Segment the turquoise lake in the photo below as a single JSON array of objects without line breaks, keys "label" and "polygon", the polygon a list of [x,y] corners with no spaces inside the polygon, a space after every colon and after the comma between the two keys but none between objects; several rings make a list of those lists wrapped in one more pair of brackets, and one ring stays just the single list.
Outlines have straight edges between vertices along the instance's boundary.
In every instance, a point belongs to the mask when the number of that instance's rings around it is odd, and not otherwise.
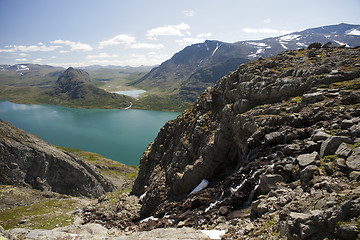
[{"label": "turquoise lake", "polygon": [[98,153],[110,159],[130,165],[139,165],[139,161],[143,153],[154,139],[162,126],[168,121],[177,117],[181,113],[177,112],[170,112],[139,110],[115,110],[93,109],[82,109],[72,108],[50,105],[26,104],[15,104],[8,101],[0,101],[0,118],[13,124],[19,128],[36,135],[50,143],[59,146],[73,148]]}]

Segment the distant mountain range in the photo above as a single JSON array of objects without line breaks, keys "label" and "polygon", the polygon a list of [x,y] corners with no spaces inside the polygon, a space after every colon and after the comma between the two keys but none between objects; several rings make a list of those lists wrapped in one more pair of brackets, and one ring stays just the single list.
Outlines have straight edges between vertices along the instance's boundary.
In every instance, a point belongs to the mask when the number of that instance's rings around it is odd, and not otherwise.
[{"label": "distant mountain range", "polygon": [[197,98],[198,94],[208,87],[211,86],[223,76],[236,69],[239,65],[261,57],[266,58],[287,50],[293,50],[301,48],[305,48],[310,44],[316,42],[324,44],[330,42],[335,46],[342,45],[353,47],[360,45],[360,25],[343,24],[313,28],[277,37],[267,38],[262,40],[246,41],[241,41],[234,43],[227,43],[219,41],[208,40],[203,43],[194,44],[186,47],[181,51],[177,53],[170,59],[164,62],[159,66],[154,68],[147,74],[138,80],[133,82],[131,85],[149,90],[153,90],[182,96],[184,100],[192,102]]},{"label": "distant mountain range", "polygon": [[[114,91],[121,87],[128,86],[132,88],[143,89],[147,91],[145,96],[134,102],[134,108],[161,110],[172,110],[181,111],[194,102],[200,93],[230,72],[235,70],[242,64],[260,58],[265,58],[276,55],[284,51],[305,48],[312,43],[317,42],[323,44],[331,42],[333,46],[343,45],[349,47],[360,46],[360,25],[343,24],[313,28],[280,36],[258,40],[241,41],[233,43],[229,43],[213,40],[207,40],[203,43],[199,43],[188,46],[160,65],[153,68],[146,66],[135,67],[123,66],[100,66],[96,65],[79,68],[89,73],[93,84],[108,91]],[[66,69],[46,65],[28,64],[0,65],[0,86],[4,86],[0,90],[0,97],[6,98],[18,98],[11,87],[26,87],[49,88],[53,87],[56,81]],[[71,105],[76,104],[72,101]]]}]

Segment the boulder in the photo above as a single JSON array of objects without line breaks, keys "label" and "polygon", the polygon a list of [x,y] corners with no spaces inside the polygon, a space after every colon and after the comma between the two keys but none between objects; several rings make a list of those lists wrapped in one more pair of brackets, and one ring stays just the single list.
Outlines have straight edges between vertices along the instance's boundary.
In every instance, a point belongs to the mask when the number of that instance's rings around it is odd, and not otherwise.
[{"label": "boulder", "polygon": [[317,43],[311,43],[308,47],[308,49],[320,49],[322,46],[322,44],[320,43],[315,42]]},{"label": "boulder", "polygon": [[356,148],[355,148],[352,154],[348,157],[346,161],[346,165],[351,169],[355,171],[360,171],[360,147]]},{"label": "boulder", "polygon": [[314,151],[313,153],[307,154],[303,154],[298,156],[297,159],[301,167],[305,167],[311,164],[315,164],[315,161],[320,159],[318,153]]},{"label": "boulder", "polygon": [[259,217],[263,214],[267,212],[268,212],[268,206],[269,204],[266,199],[259,199],[253,202],[252,201],[251,210],[252,210],[251,215],[254,216]]},{"label": "boulder", "polygon": [[277,174],[269,174],[261,176],[259,185],[261,192],[265,194],[266,193],[270,192],[271,191],[269,190],[276,189],[276,184],[283,181],[284,180],[282,176]]},{"label": "boulder", "polygon": [[265,144],[270,145],[274,144],[281,141],[284,137],[284,135],[280,132],[272,132],[270,133],[265,135]]},{"label": "boulder", "polygon": [[288,155],[292,155],[293,154],[301,149],[301,146],[298,144],[290,144],[286,145],[283,149],[284,153]]},{"label": "boulder", "polygon": [[347,168],[347,166],[345,160],[341,158],[337,159],[336,159],[335,163],[336,167],[340,169],[341,170],[346,170]]},{"label": "boulder", "polygon": [[345,142],[344,142],[340,144],[335,153],[337,155],[342,156],[346,158],[350,156],[352,152],[352,149],[349,148]]},{"label": "boulder", "polygon": [[351,92],[350,94],[343,96],[342,100],[341,98],[341,103],[344,104],[348,105],[352,104],[356,104],[360,102],[360,93],[355,92]]},{"label": "boulder", "polygon": [[300,238],[298,239],[309,239],[314,235],[322,231],[323,231],[326,226],[322,216],[323,212],[318,210],[314,210],[308,213],[304,213],[290,212],[288,222],[289,232],[293,233],[297,233],[297,234]]},{"label": "boulder", "polygon": [[301,101],[305,103],[313,103],[318,102],[324,100],[324,94],[320,92],[316,92],[314,93],[304,94],[302,97]]},{"label": "boulder", "polygon": [[354,125],[349,128],[350,134],[351,136],[355,138],[360,137],[360,124],[356,124],[358,125]]},{"label": "boulder", "polygon": [[340,225],[338,230],[338,234],[341,238],[342,239],[348,240],[357,239],[359,233],[358,226],[357,228],[356,224],[344,224]]},{"label": "boulder", "polygon": [[349,174],[349,178],[352,180],[354,180],[359,181],[360,179],[360,171],[353,171]]},{"label": "boulder", "polygon": [[330,42],[325,43],[322,47],[323,48],[334,48],[335,46]]},{"label": "boulder", "polygon": [[350,138],[342,136],[332,136],[328,138],[322,143],[320,150],[320,157],[325,157],[323,156],[331,155],[335,154],[336,150],[337,150],[341,143],[346,143],[353,144],[353,142]]},{"label": "boulder", "polygon": [[319,130],[321,131],[318,131],[313,135],[312,140],[315,142],[322,141],[327,139],[331,136],[329,134],[325,133],[326,132]]},{"label": "boulder", "polygon": [[354,124],[352,120],[348,119],[345,119],[341,121],[340,125],[342,129],[348,129]]},{"label": "boulder", "polygon": [[307,182],[311,180],[316,172],[318,171],[318,167],[314,165],[310,165],[306,167],[300,172],[300,177],[303,182]]}]

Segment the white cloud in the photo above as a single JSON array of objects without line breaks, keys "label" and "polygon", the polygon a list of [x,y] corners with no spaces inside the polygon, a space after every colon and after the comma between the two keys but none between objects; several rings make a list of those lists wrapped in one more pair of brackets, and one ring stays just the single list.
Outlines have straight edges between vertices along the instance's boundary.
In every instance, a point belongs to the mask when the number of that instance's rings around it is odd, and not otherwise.
[{"label": "white cloud", "polygon": [[271,20],[272,19],[268,18],[264,20],[264,23],[268,24],[269,22],[270,24]]},{"label": "white cloud", "polygon": [[39,51],[46,52],[53,51],[59,48],[61,48],[61,46],[48,46],[41,44],[43,45],[32,45],[28,46],[20,45],[13,45],[5,46],[5,49],[0,49],[0,52],[6,52],[10,53],[15,52],[34,52]]},{"label": "white cloud", "polygon": [[26,53],[18,53],[18,56],[23,57],[27,57],[29,55]]},{"label": "white cloud", "polygon": [[138,49],[163,49],[164,47],[164,45],[162,44],[158,44],[142,43],[136,43],[132,45],[131,44],[131,48]]},{"label": "white cloud", "polygon": [[87,59],[100,59],[113,58],[117,58],[120,56],[116,54],[109,55],[111,54],[103,53],[101,53],[97,55],[89,55],[88,54]]},{"label": "white cloud", "polygon": [[210,33],[200,33],[202,34],[198,34],[197,37],[200,38],[207,38],[212,36],[212,34]]},{"label": "white cloud", "polygon": [[[109,65],[124,66],[134,66],[134,67],[143,65],[148,66],[158,65],[168,59],[169,59],[169,55],[165,54],[159,54],[155,52],[150,52],[146,54],[131,54],[122,56],[118,58],[95,58],[80,62],[49,63],[49,65],[55,66],[68,67],[72,66],[73,67],[77,67],[93,65],[98,65],[105,66]],[[102,55],[105,56],[107,55]],[[113,55],[108,55],[111,56]]]},{"label": "white cloud", "polygon": [[212,36],[212,33],[200,33],[196,37],[190,38],[192,37],[184,37],[184,38],[180,40],[176,40],[176,41],[179,45],[184,46],[197,43],[201,43],[208,39]]},{"label": "white cloud", "polygon": [[39,63],[43,62],[44,59],[40,58],[38,58],[31,61],[34,63]]},{"label": "white cloud", "polygon": [[70,46],[70,51],[90,51],[94,49],[88,44],[86,44],[79,42],[75,42],[67,40],[63,40],[59,39],[59,40],[52,41],[49,43],[61,45],[65,45]]},{"label": "white cloud", "polygon": [[15,61],[24,62],[29,60],[25,58],[17,58],[19,59],[15,59]]},{"label": "white cloud", "polygon": [[182,11],[182,14],[187,17],[191,17],[195,16],[195,12],[192,10],[186,10]]},{"label": "white cloud", "polygon": [[176,41],[179,45],[184,46],[197,43],[201,43],[205,41],[207,39],[201,38],[184,38],[180,40],[176,40]]},{"label": "white cloud", "polygon": [[99,48],[103,48],[107,46],[117,45],[122,44],[127,44],[134,43],[135,41],[135,37],[131,36],[132,35],[120,34],[110,39],[103,41],[99,43]]},{"label": "white cloud", "polygon": [[291,31],[283,30],[274,29],[268,28],[245,28],[244,27],[243,32],[247,33],[256,34],[260,33],[273,34],[286,34],[291,33]]},{"label": "white cloud", "polygon": [[183,23],[176,25],[166,25],[168,26],[154,28],[147,31],[147,37],[152,40],[156,40],[158,36],[182,36],[184,35],[182,31],[188,30],[191,27],[187,24]]}]

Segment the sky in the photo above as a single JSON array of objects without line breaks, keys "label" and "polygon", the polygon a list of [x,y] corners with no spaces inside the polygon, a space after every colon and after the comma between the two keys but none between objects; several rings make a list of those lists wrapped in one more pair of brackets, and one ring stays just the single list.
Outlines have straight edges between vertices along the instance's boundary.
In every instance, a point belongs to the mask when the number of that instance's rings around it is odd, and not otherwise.
[{"label": "sky", "polygon": [[145,66],[157,65],[170,58],[177,52],[189,45],[203,42],[207,39],[233,43],[238,41],[257,40],[269,37],[274,37],[309,28],[343,23],[360,24],[360,0],[205,0],[60,0],[0,0],[0,64],[19,64],[32,63],[66,67],[74,67],[94,65]]}]

